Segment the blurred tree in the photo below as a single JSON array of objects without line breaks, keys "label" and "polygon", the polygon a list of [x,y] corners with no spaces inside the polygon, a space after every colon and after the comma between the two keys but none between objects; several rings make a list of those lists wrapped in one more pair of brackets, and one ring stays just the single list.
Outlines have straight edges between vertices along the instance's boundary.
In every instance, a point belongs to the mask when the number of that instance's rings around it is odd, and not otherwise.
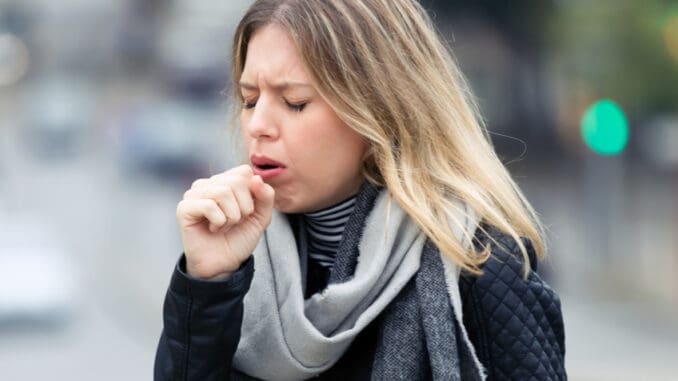
[{"label": "blurred tree", "polygon": [[582,81],[593,91],[596,98],[609,97],[615,99],[632,115],[638,118],[657,113],[675,112],[678,101],[678,61],[672,59],[664,37],[666,29],[671,21],[678,19],[678,5],[675,1],[657,0],[638,1],[634,0],[602,1],[579,1],[561,1],[557,19],[549,31],[553,54],[568,83],[577,83]]}]

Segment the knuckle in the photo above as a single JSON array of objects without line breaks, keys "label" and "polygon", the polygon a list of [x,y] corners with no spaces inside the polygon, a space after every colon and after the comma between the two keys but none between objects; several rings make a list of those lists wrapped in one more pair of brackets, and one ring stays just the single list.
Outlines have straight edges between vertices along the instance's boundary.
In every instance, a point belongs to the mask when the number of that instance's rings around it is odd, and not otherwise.
[{"label": "knuckle", "polygon": [[245,175],[251,176],[253,173],[253,171],[250,165],[246,164],[244,164],[239,167],[240,168],[242,173]]},{"label": "knuckle", "polygon": [[237,180],[250,178],[253,172],[249,165],[244,164],[239,166],[225,172],[221,174],[222,178],[227,179]]},{"label": "knuckle", "polygon": [[191,186],[191,190],[192,189],[198,188],[203,186],[207,181],[206,179],[201,179],[203,178],[195,180],[192,184]]},{"label": "knuckle", "polygon": [[231,186],[227,185],[222,185],[214,189],[214,197],[221,199],[226,198],[232,198],[233,196],[233,189]]},{"label": "knuckle", "polygon": [[183,216],[185,213],[187,208],[187,204],[186,201],[182,200],[177,204],[176,211],[176,216],[179,217]]},{"label": "knuckle", "polygon": [[225,185],[227,185],[234,181],[233,180],[234,174],[227,172],[215,175],[210,178],[210,180],[212,180],[214,184]]},{"label": "knuckle", "polygon": [[220,209],[217,202],[215,200],[211,199],[205,199],[204,202],[204,206],[203,206],[206,210],[215,211],[219,211]]},{"label": "knuckle", "polygon": [[222,193],[221,186],[209,186],[211,187],[204,188],[200,191],[191,195],[194,199],[212,200],[220,198]]}]

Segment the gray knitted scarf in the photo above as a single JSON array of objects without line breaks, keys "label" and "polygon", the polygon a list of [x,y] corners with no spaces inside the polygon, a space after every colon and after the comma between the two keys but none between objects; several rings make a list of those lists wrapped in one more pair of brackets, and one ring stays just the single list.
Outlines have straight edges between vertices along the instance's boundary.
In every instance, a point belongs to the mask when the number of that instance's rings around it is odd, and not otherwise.
[{"label": "gray knitted scarf", "polygon": [[[327,289],[304,300],[302,281],[305,277],[305,247],[298,248],[293,230],[286,216],[275,212],[271,223],[254,252],[255,272],[251,287],[244,300],[244,315],[241,338],[233,363],[235,369],[252,377],[267,380],[302,380],[316,376],[331,367],[339,360],[356,336],[376,318],[381,318],[381,329],[372,370],[372,379],[379,380],[482,380],[484,375],[462,323],[462,311],[458,285],[459,268],[441,254],[387,192],[366,183],[358,194],[356,208],[347,224]],[[467,247],[478,222],[460,214],[457,220],[466,221],[465,228],[455,231],[456,237]]]}]

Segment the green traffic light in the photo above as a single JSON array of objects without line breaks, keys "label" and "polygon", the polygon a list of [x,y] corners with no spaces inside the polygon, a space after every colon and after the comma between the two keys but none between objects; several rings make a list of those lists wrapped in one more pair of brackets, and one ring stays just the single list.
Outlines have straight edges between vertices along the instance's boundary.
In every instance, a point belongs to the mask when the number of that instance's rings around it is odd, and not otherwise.
[{"label": "green traffic light", "polygon": [[614,102],[608,99],[604,99],[595,103],[587,110],[582,119],[581,124],[582,136],[586,144],[595,152],[601,155],[617,155],[624,151],[628,141],[629,131],[627,119],[622,109]]}]

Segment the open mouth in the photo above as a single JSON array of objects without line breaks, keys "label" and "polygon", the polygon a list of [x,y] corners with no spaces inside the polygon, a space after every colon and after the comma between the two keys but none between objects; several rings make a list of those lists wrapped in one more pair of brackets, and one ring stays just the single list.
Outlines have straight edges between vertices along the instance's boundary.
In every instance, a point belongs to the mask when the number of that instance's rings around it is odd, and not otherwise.
[{"label": "open mouth", "polygon": [[253,167],[254,173],[261,176],[265,180],[271,179],[279,175],[284,172],[285,168],[283,164],[264,156],[252,155],[251,160]]},{"label": "open mouth", "polygon": [[270,164],[265,164],[263,165],[254,165],[258,168],[262,170],[269,170],[273,169],[280,168],[279,166]]}]

